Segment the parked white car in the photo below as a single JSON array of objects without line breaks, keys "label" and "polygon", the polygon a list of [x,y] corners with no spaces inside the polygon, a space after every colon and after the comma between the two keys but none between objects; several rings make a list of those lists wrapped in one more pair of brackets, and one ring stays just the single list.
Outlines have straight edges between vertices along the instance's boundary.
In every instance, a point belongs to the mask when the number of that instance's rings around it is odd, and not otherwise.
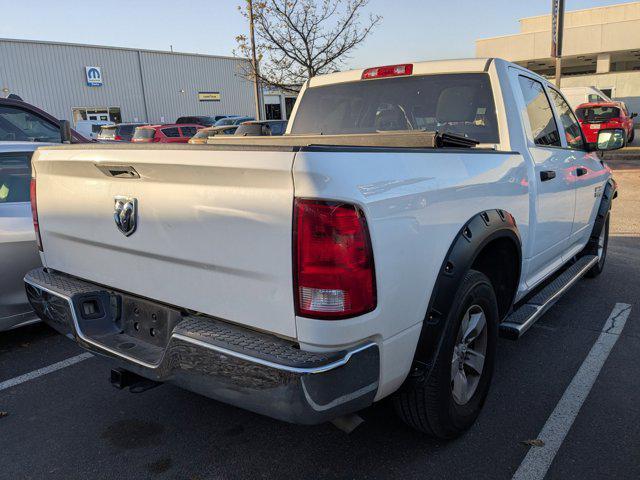
[{"label": "parked white car", "polygon": [[[113,379],[122,387],[147,379],[171,383],[241,407],[287,421],[314,424],[352,413],[391,395],[401,419],[418,430],[442,438],[454,438],[473,424],[487,396],[495,363],[498,332],[517,339],[581,276],[601,273],[606,257],[610,207],[617,190],[610,171],[585,141],[577,119],[561,93],[547,80],[517,65],[496,58],[399,64],[313,77],[301,90],[285,136],[216,136],[206,145],[82,145],[40,149],[33,160],[37,187],[37,219],[46,269],[35,269],[25,277],[31,303],[44,320],[88,350],[114,359]],[[622,130],[606,130],[599,133],[598,149],[615,149],[625,144]]]},{"label": "parked white car", "polygon": [[75,130],[82,135],[93,140],[97,140],[99,135],[101,131],[102,126],[108,126],[115,125],[115,123],[110,121],[88,120],[81,120],[76,123]]}]

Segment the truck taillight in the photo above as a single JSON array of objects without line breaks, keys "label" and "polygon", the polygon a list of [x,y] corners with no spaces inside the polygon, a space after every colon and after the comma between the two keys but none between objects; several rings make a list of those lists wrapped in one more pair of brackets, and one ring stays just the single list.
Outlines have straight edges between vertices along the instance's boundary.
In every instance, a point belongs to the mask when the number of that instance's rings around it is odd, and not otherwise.
[{"label": "truck taillight", "polygon": [[36,188],[36,179],[32,177],[30,185],[30,199],[32,214],[33,225],[35,230],[36,242],[39,250],[43,252],[43,249],[39,227],[37,207]]},{"label": "truck taillight", "polygon": [[356,206],[346,203],[299,199],[295,199],[294,211],[294,284],[297,315],[320,319],[338,319],[360,315],[375,309],[377,301],[373,255],[366,219],[362,211]]},{"label": "truck taillight", "polygon": [[413,70],[413,64],[401,64],[399,65],[394,65],[369,68],[364,71],[361,78],[364,79],[371,79],[402,76],[411,75]]}]

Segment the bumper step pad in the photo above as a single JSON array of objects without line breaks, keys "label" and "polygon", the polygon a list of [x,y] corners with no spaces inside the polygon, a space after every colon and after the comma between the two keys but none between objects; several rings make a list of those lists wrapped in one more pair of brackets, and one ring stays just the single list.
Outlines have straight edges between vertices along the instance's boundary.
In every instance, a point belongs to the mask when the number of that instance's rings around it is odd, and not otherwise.
[{"label": "bumper step pad", "polygon": [[[62,273],[40,268],[28,273],[25,277],[27,294],[37,314],[52,327],[71,338],[87,350],[112,358],[118,366],[154,381],[173,383],[204,395],[282,420],[308,424],[319,423],[363,408],[371,404],[377,391],[379,371],[379,352],[376,343],[365,342],[348,350],[325,352],[303,351],[295,343],[275,336],[251,330],[214,318],[185,311],[87,282]],[[151,339],[132,329],[139,319],[131,317],[134,312],[154,312],[157,332]]]}]

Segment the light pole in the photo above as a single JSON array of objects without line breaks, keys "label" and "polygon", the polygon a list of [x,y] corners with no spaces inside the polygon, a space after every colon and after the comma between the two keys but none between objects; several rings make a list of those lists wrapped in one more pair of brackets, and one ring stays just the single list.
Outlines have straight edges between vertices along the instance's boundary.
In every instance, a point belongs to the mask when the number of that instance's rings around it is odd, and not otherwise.
[{"label": "light pole", "polygon": [[247,0],[249,13],[251,50],[252,54],[252,66],[254,77],[255,98],[256,120],[261,120],[260,90],[259,73],[259,68],[256,53],[254,30],[254,25],[253,4],[252,0]]},{"label": "light pole", "polygon": [[564,0],[552,0],[552,14],[551,37],[551,55],[555,60],[555,84],[560,89],[561,79],[562,53],[563,30],[564,16]]}]

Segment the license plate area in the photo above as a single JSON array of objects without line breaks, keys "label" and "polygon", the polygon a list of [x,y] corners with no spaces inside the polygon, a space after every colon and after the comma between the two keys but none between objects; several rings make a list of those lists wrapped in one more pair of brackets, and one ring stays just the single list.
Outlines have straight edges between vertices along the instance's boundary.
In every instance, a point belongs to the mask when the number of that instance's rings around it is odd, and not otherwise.
[{"label": "license plate area", "polygon": [[590,124],[590,129],[595,130],[600,129],[601,125],[602,124]]},{"label": "license plate area", "polygon": [[171,333],[176,325],[181,319],[181,315],[179,311],[153,302],[124,295],[122,297],[122,315],[121,319],[122,323],[121,327],[123,333],[132,337],[159,347],[165,347],[168,343]]}]

